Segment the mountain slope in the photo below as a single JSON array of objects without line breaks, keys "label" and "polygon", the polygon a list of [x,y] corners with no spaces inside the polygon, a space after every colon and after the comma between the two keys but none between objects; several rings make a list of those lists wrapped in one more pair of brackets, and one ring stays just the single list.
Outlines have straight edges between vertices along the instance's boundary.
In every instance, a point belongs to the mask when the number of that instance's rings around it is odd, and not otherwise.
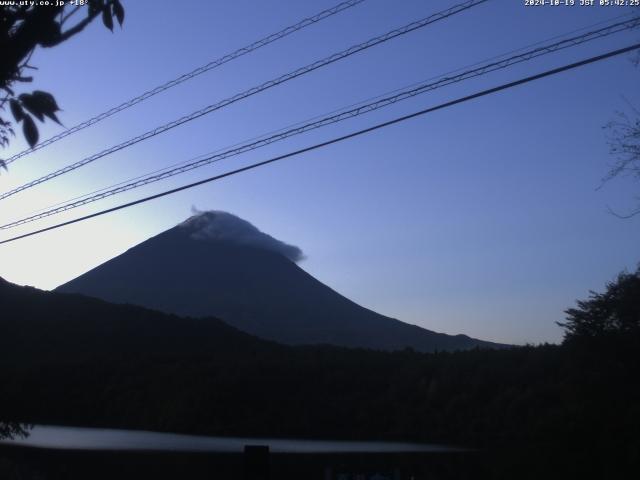
[{"label": "mountain slope", "polygon": [[184,318],[131,305],[114,305],[95,298],[41,291],[31,287],[19,287],[0,278],[0,336],[3,346],[0,352],[0,363],[8,362],[24,367],[34,363],[40,365],[63,363],[82,364],[88,360],[155,356],[187,358],[192,357],[211,357],[233,353],[280,348],[278,345],[258,339],[238,330],[215,318],[194,319]]},{"label": "mountain slope", "polygon": [[113,259],[58,288],[59,292],[80,293],[116,303],[131,303],[183,316],[199,317],[215,316],[244,331],[262,338],[289,344],[322,344],[392,350],[410,347],[420,351],[452,350],[495,345],[462,335],[453,336],[437,333],[381,315],[360,306],[327,287],[300,268],[293,260],[302,257],[299,249],[278,241],[259,231],[249,223],[223,212],[206,212],[144,242]]}]

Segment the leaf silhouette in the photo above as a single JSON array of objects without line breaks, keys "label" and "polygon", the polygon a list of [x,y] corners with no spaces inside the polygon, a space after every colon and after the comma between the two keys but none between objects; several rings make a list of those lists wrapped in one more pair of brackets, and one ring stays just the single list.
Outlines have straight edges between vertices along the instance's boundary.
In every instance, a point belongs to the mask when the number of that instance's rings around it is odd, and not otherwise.
[{"label": "leaf silhouette", "polygon": [[61,126],[63,126],[63,125],[58,118],[54,112],[46,112],[43,114]]},{"label": "leaf silhouette", "polygon": [[13,115],[16,121],[16,122],[20,122],[24,117],[25,115],[22,108],[20,104],[17,100],[13,99],[11,99],[9,103],[10,103],[10,108]]},{"label": "leaf silhouette", "polygon": [[107,6],[102,12],[102,19],[104,24],[107,28],[113,32],[113,20],[111,14],[110,8]]},{"label": "leaf silhouette", "polygon": [[39,138],[38,130],[32,117],[26,114],[23,119],[23,132],[26,139],[32,149],[37,143]]},{"label": "leaf silhouette", "polygon": [[[55,113],[60,110],[54,98],[50,93],[42,91],[34,91],[29,100],[29,105],[23,101],[27,106],[31,106],[40,113],[55,121],[58,124],[62,125]],[[29,111],[37,116],[41,121],[44,119],[31,109]]]},{"label": "leaf silhouette", "polygon": [[96,16],[99,12],[99,0],[89,0],[88,3],[88,13],[90,17]]},{"label": "leaf silhouette", "polygon": [[46,110],[46,106],[42,104],[41,100],[36,96],[32,94],[20,94],[19,98],[22,104],[27,111],[34,115],[42,122],[44,121],[44,111]]},{"label": "leaf silhouette", "polygon": [[122,28],[122,26],[124,20],[125,12],[123,7],[119,0],[114,0],[113,7],[113,12],[116,17],[119,24]]},{"label": "leaf silhouette", "polygon": [[37,100],[42,107],[43,113],[48,111],[53,112],[59,111],[60,109],[55,100],[52,94],[40,90],[36,90],[32,92],[32,97]]}]

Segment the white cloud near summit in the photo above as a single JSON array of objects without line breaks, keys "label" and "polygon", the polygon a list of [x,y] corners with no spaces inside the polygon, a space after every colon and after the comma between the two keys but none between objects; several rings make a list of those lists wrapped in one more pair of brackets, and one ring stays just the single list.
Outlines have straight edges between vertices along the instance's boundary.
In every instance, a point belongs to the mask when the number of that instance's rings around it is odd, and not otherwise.
[{"label": "white cloud near summit", "polygon": [[285,243],[261,231],[251,223],[230,213],[222,211],[199,211],[193,208],[194,215],[180,225],[192,229],[191,237],[200,240],[211,240],[220,241],[258,248],[278,253],[295,262],[299,262],[305,258],[303,252],[299,247]]}]

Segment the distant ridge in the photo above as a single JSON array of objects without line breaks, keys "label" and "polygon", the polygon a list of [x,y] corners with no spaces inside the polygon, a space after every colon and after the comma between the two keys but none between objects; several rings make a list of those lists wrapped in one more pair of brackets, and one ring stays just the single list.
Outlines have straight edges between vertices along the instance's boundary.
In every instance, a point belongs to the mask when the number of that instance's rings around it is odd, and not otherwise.
[{"label": "distant ridge", "polygon": [[226,212],[212,211],[199,213],[181,224],[142,243],[58,288],[59,292],[83,294],[116,303],[129,303],[183,316],[199,317],[214,316],[243,331],[262,338],[292,345],[319,344],[387,350],[410,348],[420,351],[455,350],[479,347],[494,348],[502,345],[474,339],[464,335],[448,335],[434,332],[381,315],[356,304],[315,279],[296,264],[303,256],[299,248],[280,241],[260,231],[250,223]]},{"label": "distant ridge", "polygon": [[5,368],[5,372],[31,365],[83,364],[98,359],[161,357],[180,358],[227,356],[241,352],[271,350],[284,347],[254,337],[238,330],[215,318],[196,319],[179,317],[133,305],[115,305],[95,298],[44,291],[31,287],[18,286],[0,278],[0,303],[2,310],[0,317],[0,337],[4,341],[0,354],[0,366],[7,362],[12,368]]}]

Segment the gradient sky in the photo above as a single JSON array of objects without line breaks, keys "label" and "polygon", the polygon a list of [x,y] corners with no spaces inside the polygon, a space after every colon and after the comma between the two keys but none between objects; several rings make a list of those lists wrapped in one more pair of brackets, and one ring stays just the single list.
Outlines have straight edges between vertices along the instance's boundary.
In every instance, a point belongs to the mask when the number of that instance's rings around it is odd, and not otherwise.
[{"label": "gradient sky", "polygon": [[[558,342],[563,332],[553,323],[563,319],[563,310],[640,261],[640,217],[622,221],[606,211],[608,205],[622,213],[633,208],[639,185],[630,179],[615,180],[596,191],[611,162],[603,126],[630,103],[640,105],[639,74],[627,55],[435,113],[290,160],[120,212],[0,247],[0,277],[50,290],[188,217],[192,207],[230,211],[279,239],[301,247],[307,257],[300,266],[342,294],[378,312],[437,331],[511,343]],[[103,159],[90,166],[2,202],[0,216],[3,223],[39,208],[160,168],[533,43],[629,12],[621,7],[525,7],[521,0],[493,0],[486,4],[270,90]],[[112,34],[98,22],[61,47],[36,52],[32,63],[39,67],[32,88],[54,92],[63,111],[59,117],[69,127],[145,90],[337,3],[333,0],[205,1],[178,2],[139,0],[125,2],[125,27]],[[381,33],[452,5],[456,1],[368,0],[361,5],[206,74],[12,164],[9,173],[0,176],[0,190],[5,191],[166,122]],[[640,35],[635,31],[555,54],[510,69],[429,93],[398,105],[205,168],[3,234],[3,238],[88,213],[294,149],[529,74],[633,43]],[[2,153],[6,158],[26,147],[21,137]],[[42,139],[61,131],[55,124],[42,128]]]}]

